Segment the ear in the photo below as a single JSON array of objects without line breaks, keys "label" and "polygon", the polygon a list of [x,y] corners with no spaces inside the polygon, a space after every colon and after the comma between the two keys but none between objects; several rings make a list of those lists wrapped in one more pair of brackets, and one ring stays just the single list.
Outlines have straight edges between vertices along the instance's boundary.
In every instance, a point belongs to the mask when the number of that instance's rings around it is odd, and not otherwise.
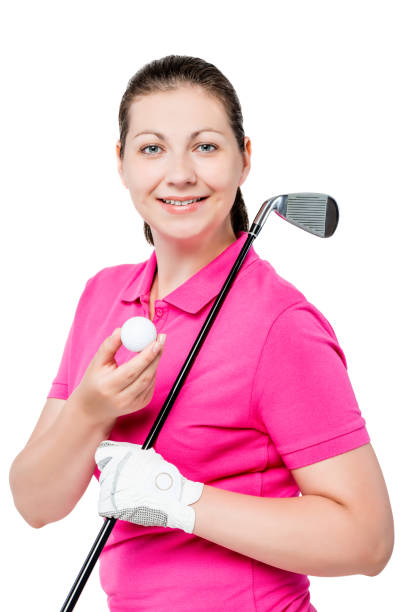
[{"label": "ear", "polygon": [[249,137],[245,137],[244,142],[245,150],[242,154],[243,160],[243,167],[240,180],[239,182],[239,186],[245,181],[251,167],[251,159],[252,149],[251,142]]},{"label": "ear", "polygon": [[118,172],[125,187],[128,188],[128,186],[125,179],[123,168],[123,162],[121,158],[120,159],[121,143],[119,139],[116,144],[116,152],[117,164]]}]

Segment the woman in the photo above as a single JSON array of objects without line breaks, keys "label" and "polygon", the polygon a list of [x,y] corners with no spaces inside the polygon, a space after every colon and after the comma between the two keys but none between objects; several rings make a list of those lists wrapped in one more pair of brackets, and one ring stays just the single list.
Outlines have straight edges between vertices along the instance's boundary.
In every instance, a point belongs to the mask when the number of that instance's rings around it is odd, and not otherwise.
[{"label": "woman", "polygon": [[[119,110],[120,138],[116,146],[119,174],[144,222],[144,235],[154,249],[147,262],[106,267],[88,280],[80,298],[57,375],[33,434],[12,465],[10,479],[16,506],[31,526],[39,527],[67,516],[81,497],[93,474],[100,480],[99,514],[119,518],[100,557],[100,577],[111,611],[207,610],[311,611],[308,576],[376,575],[386,566],[393,548],[393,520],[386,487],[347,373],[347,362],[330,323],[310,302],[251,247],[154,446],[146,452],[142,445],[248,234],[248,218],[240,187],[250,171],[251,141],[243,132],[241,108],[232,85],[216,67],[196,57],[168,56],[144,66],[129,82]],[[166,341],[154,354],[152,344],[135,356],[120,343],[120,327],[131,316],[148,316]],[[183,201],[199,198],[199,202],[183,207]]]}]

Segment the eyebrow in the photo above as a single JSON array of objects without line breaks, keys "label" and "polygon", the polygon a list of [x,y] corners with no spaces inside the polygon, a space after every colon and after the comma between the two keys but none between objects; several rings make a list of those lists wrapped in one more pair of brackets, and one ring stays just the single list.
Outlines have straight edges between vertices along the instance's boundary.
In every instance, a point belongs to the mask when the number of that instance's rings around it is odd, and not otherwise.
[{"label": "eyebrow", "polygon": [[[141,135],[146,134],[150,134],[154,135],[163,140],[167,140],[163,134],[150,130],[145,130],[141,132],[140,132],[133,137],[133,139],[134,139]],[[192,133],[190,137],[190,140],[194,139],[196,136],[202,132],[206,132],[209,131],[218,133],[222,135],[225,135],[220,131],[216,130],[212,128],[204,128],[199,130]]]}]

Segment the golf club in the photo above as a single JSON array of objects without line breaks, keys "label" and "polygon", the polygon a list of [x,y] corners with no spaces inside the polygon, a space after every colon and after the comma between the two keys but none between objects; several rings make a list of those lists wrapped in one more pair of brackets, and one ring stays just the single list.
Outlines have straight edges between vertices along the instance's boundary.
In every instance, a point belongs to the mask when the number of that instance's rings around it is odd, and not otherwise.
[{"label": "golf club", "polygon": [[[337,227],[339,218],[339,211],[335,200],[326,194],[316,193],[295,193],[291,194],[275,196],[265,201],[262,205],[252,224],[245,242],[192,347],[141,449],[149,449],[154,443],[174,403],[198,353],[245,258],[253,242],[260,232],[269,214],[273,210],[281,217],[290,223],[308,232],[323,238],[332,236]],[[74,607],[99,556],[117,520],[113,518],[104,519],[103,525],[60,612],[70,612]]]}]

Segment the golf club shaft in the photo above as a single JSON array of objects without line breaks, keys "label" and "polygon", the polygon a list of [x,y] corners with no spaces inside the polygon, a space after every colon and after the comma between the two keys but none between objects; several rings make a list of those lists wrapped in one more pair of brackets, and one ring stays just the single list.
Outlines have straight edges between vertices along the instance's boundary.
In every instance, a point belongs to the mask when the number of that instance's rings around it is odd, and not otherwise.
[{"label": "golf club shaft", "polygon": [[[193,345],[174,384],[167,397],[142,447],[144,449],[149,449],[154,443],[173,405],[203,343],[240,268],[254,240],[258,235],[263,224],[259,224],[254,221],[249,232],[246,240],[234,264]],[[60,612],[68,612],[72,611],[113,528],[117,519],[113,518],[107,518],[104,523],[94,543]]]}]

